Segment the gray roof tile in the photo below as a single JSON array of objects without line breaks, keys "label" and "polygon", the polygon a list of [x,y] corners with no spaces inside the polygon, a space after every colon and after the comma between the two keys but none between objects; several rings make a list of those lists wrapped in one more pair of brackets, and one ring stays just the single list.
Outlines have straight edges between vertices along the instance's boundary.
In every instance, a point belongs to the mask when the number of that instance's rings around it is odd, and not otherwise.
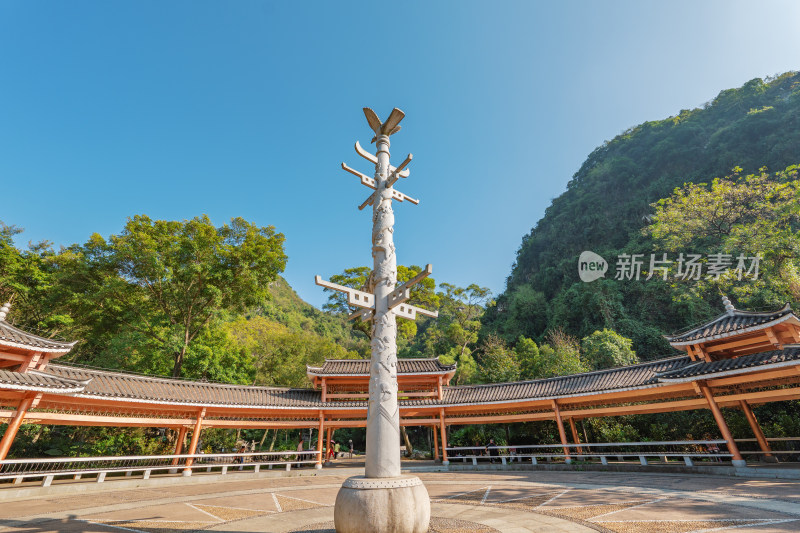
[{"label": "gray roof tile", "polygon": [[783,308],[776,311],[766,312],[760,312],[733,310],[730,314],[726,313],[706,323],[672,335],[664,336],[671,344],[683,344],[711,338],[724,338],[741,332],[746,329],[758,327],[789,316],[794,316],[790,305],[786,304]]},{"label": "gray roof tile", "polygon": [[716,374],[734,371],[767,369],[771,367],[796,362],[800,363],[800,345],[787,345],[781,350],[776,350],[709,362],[699,362],[663,372],[658,375],[658,379],[662,381],[687,381],[711,376]]},{"label": "gray roof tile", "polygon": [[21,348],[35,351],[65,353],[71,350],[76,342],[67,342],[41,337],[24,331],[15,327],[3,320],[0,320],[0,345]]},{"label": "gray roof tile", "polygon": [[0,369],[0,388],[7,388],[19,390],[28,390],[40,392],[68,393],[73,392],[80,392],[85,387],[85,383],[69,379],[65,379],[45,373],[39,372],[28,372],[24,373],[16,372]]},{"label": "gray roof tile", "polygon": [[[321,376],[330,375],[354,375],[369,376],[370,370],[370,360],[366,359],[350,359],[346,360],[325,360],[323,367],[306,367],[309,374]],[[429,359],[398,359],[398,374],[420,374],[427,373],[444,374],[456,370],[456,364],[449,365],[445,365],[440,362],[438,358],[431,358]]]}]

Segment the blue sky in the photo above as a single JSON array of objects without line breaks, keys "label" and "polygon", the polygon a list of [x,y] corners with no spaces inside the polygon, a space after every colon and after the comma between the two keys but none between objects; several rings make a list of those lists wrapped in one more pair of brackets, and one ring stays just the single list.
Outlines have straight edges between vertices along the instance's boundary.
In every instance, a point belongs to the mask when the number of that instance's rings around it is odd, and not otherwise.
[{"label": "blue sky", "polygon": [[419,206],[396,204],[395,239],[401,264],[434,264],[434,278],[459,285],[476,283],[501,293],[521,240],[594,148],[639,122],[664,118],[713,99],[718,92],[755,78],[800,69],[800,2],[787,1],[339,2],[72,1],[57,2],[1,0],[0,15],[0,220],[26,229],[19,242],[49,240],[58,245],[85,242],[92,233],[118,234],[129,216],[142,213],[161,219],[184,219],[207,213],[218,225],[237,215],[285,233],[289,262],[284,275],[302,298],[318,306],[324,302],[323,291],[312,283],[315,273],[327,277],[351,266],[370,264],[370,213],[356,210],[369,191],[338,167],[342,160],[368,174],[373,171],[353,151],[354,140],[367,147],[371,136],[360,108],[371,106],[384,118],[395,105],[407,112],[402,131],[391,138],[394,164],[412,151],[411,176],[396,188],[422,201]]}]

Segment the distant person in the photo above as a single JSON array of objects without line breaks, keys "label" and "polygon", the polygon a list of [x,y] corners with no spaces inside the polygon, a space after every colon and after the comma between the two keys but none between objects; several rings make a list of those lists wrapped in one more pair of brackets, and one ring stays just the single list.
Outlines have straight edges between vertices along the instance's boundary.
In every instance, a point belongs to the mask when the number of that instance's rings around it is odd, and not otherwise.
[{"label": "distant person", "polygon": [[[711,442],[707,442],[705,443],[707,453],[712,454],[721,454],[718,444]],[[703,439],[707,441],[711,441],[715,439],[713,439],[710,433],[705,433]],[[720,457],[715,457],[713,461],[721,461]]]},{"label": "distant person", "polygon": [[340,452],[341,446],[340,448],[340,443],[336,442],[334,442],[334,459],[335,459],[339,458]]},{"label": "distant person", "polygon": [[[298,443],[296,450],[298,452],[303,452],[304,450],[304,440],[302,436],[301,436]],[[296,457],[297,460],[300,461],[304,458],[303,457],[300,453]],[[298,468],[300,467],[302,463],[298,462],[297,466]]]},{"label": "distant person", "polygon": [[490,462],[493,463],[495,462],[495,458],[499,456],[499,451],[495,442],[493,438],[490,438],[490,439],[489,443],[487,447],[489,451],[490,458]]},{"label": "distant person", "polygon": [[333,456],[335,459],[334,452],[335,442],[336,441],[332,440],[328,443],[328,446],[326,462],[330,463]]},{"label": "distant person", "polygon": [[[693,453],[700,453],[704,452],[704,451],[701,446],[697,445],[698,444],[691,443],[688,447],[689,451]],[[688,441],[694,441],[694,437],[691,433],[687,433],[685,439]]]},{"label": "distant person", "polygon": [[349,443],[349,458],[351,459],[353,458],[354,446],[353,441],[354,440],[350,439],[348,445]]},{"label": "distant person", "polygon": [[[238,455],[238,456],[234,458],[234,463],[242,464],[244,462],[244,458],[243,455]],[[239,454],[243,454],[247,451],[245,446],[241,446],[237,453]]]}]

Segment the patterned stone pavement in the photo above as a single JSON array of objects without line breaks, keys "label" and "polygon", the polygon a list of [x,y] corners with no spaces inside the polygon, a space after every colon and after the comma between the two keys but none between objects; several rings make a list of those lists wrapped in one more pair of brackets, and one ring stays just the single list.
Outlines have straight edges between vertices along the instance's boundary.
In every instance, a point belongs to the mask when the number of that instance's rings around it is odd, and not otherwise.
[{"label": "patterned stone pavement", "polygon": [[[503,472],[453,472],[420,474],[432,498],[432,532],[448,533],[537,532],[692,533],[741,530],[745,533],[800,532],[800,482],[689,475],[582,472]],[[305,531],[319,533],[332,531],[333,501],[346,472],[329,470],[316,477],[272,477],[255,479],[242,475],[160,487],[114,490],[114,482],[106,483],[103,492],[55,496],[1,502],[0,507],[0,533],[92,532],[174,533],[192,531],[219,531],[228,533]]]}]

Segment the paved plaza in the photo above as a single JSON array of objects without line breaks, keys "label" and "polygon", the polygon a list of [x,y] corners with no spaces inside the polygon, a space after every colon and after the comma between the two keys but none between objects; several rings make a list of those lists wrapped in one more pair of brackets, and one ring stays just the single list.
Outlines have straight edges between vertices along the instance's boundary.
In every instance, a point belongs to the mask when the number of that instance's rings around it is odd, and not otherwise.
[{"label": "paved plaza", "polygon": [[[755,533],[800,531],[800,483],[796,481],[679,474],[587,472],[507,471],[499,472],[432,472],[420,474],[432,499],[432,531],[444,533],[469,532],[570,532],[593,531],[624,533],[678,533],[740,530]],[[254,477],[244,474],[198,478],[159,487],[157,479],[149,486],[121,489],[122,482],[107,482],[103,488],[94,483],[58,487],[59,491],[46,496],[5,501],[0,506],[0,531],[36,533],[55,532],[117,532],[123,531],[165,533],[195,531],[249,532],[332,531],[333,505],[339,486],[347,476],[358,473],[356,468],[305,471],[299,476]],[[80,486],[91,490],[84,493],[78,492]]]}]

